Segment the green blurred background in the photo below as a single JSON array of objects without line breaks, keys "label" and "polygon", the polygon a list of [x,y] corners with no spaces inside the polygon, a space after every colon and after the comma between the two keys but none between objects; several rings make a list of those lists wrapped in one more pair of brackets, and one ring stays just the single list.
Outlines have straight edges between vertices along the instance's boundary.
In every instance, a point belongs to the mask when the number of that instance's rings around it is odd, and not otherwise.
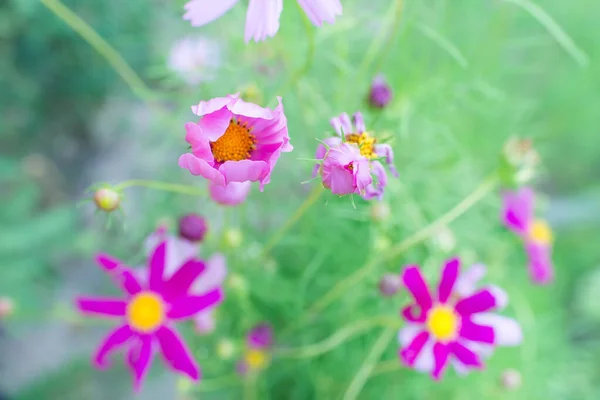
[{"label": "green blurred background", "polygon": [[[307,307],[373,255],[402,240],[453,207],[496,167],[503,143],[513,134],[532,138],[545,166],[535,183],[543,202],[541,210],[556,230],[556,283],[546,287],[532,286],[527,277],[521,244],[498,223],[499,197],[495,191],[448,228],[456,244],[442,244],[435,236],[389,262],[295,334],[284,338],[285,345],[296,346],[322,341],[341,327],[374,315],[396,316],[404,298],[380,299],[375,288],[383,270],[396,271],[405,263],[422,263],[433,276],[440,263],[451,254],[461,254],[467,262],[484,261],[490,270],[488,279],[508,289],[512,302],[507,312],[521,321],[527,338],[520,349],[499,349],[489,361],[487,370],[462,378],[451,372],[441,384],[411,370],[397,369],[370,378],[360,393],[360,399],[600,399],[600,251],[598,245],[600,226],[600,36],[598,29],[599,2],[579,1],[406,0],[398,21],[399,1],[344,0],[344,16],[331,26],[313,29],[315,50],[311,63],[306,63],[310,40],[295,2],[286,0],[279,35],[261,44],[243,44],[244,6],[238,5],[222,19],[195,30],[182,18],[184,1],[63,1],[120,53],[152,91],[135,94],[104,58],[59,18],[36,0],[7,0],[0,4],[0,295],[14,300],[15,312],[0,321],[0,387],[13,399],[132,399],[129,377],[121,364],[106,372],[93,371],[88,357],[108,327],[91,325],[66,316],[74,294],[105,292],[110,285],[92,263],[93,253],[104,250],[133,263],[141,260],[142,239],[161,221],[173,225],[181,214],[196,211],[209,217],[212,232],[202,252],[226,251],[231,272],[243,277],[247,290],[234,289],[219,313],[217,332],[204,338],[187,331],[209,384],[185,389],[156,362],[141,399],[201,398],[228,399],[248,398],[247,384],[232,375],[235,361],[219,359],[214,346],[225,337],[238,342],[255,321],[272,320],[277,332],[300,317]],[[204,186],[176,165],[177,157],[187,150],[182,124],[193,119],[189,106],[201,100],[238,91],[246,85],[256,85],[262,97],[261,106],[272,105],[275,95],[283,95],[294,153],[283,155],[264,194],[254,188],[248,202],[237,210],[222,210],[208,200],[138,188],[128,189],[124,207],[126,214],[106,229],[104,214],[95,216],[92,203],[76,207],[90,184],[144,178]],[[311,163],[297,158],[312,158],[317,139],[329,136],[329,117],[363,108],[368,127],[392,137],[400,179],[391,183],[385,198],[392,215],[385,224],[370,221],[370,205],[360,199],[354,209],[348,199],[323,198],[279,241],[267,263],[258,256],[267,240],[298,207],[316,183],[300,185],[310,177]],[[252,390],[257,399],[341,399],[380,334],[375,329],[312,359],[277,360]],[[221,61],[213,80],[197,86],[187,85],[167,68],[167,55],[175,41],[189,34],[211,38],[219,49]],[[369,110],[364,100],[376,72],[384,73],[394,90],[394,102],[382,112]],[[506,368],[518,369],[524,383],[512,392],[498,383]],[[229,229],[240,229],[244,238],[238,247],[221,239]],[[396,358],[397,345],[394,339],[385,350],[383,360]]]}]

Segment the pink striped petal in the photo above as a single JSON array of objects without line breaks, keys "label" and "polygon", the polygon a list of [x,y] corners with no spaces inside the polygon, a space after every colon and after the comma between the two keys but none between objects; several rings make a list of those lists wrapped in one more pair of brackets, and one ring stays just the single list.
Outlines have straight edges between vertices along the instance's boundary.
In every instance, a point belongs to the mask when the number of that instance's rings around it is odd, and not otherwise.
[{"label": "pink striped petal", "polygon": [[482,369],[483,365],[478,355],[460,343],[456,342],[449,343],[450,350],[453,354],[460,362],[464,366],[472,368]]},{"label": "pink striped petal", "polygon": [[203,295],[180,297],[171,303],[171,307],[167,314],[168,318],[174,320],[178,320],[190,318],[201,311],[218,305],[223,299],[223,293],[221,289],[215,289]]},{"label": "pink striped petal", "polygon": [[127,302],[121,299],[107,298],[97,298],[81,297],[76,300],[77,307],[83,314],[90,315],[97,315],[117,317],[121,317],[126,314]]},{"label": "pink striped petal", "polygon": [[423,331],[415,336],[412,340],[409,345],[405,347],[400,350],[400,357],[404,363],[408,366],[412,367],[416,359],[421,351],[423,347],[429,339],[429,332]]},{"label": "pink striped petal", "polygon": [[[412,295],[416,302],[416,304],[406,308],[403,312],[404,316],[409,320],[413,322],[424,322],[427,314],[432,305],[432,298],[428,287],[418,267],[416,266],[410,266],[405,268],[402,274],[402,279],[405,286]],[[415,311],[419,311],[420,314],[415,315]]]},{"label": "pink striped petal", "polygon": [[202,133],[202,137],[212,142],[217,141],[220,137],[224,135],[231,121],[232,117],[232,112],[225,107],[221,109],[213,112],[204,116],[198,124]]},{"label": "pink striped petal", "polygon": [[206,270],[206,266],[204,262],[199,260],[192,260],[194,259],[188,261],[179,268],[163,286],[162,294],[165,301],[170,302],[179,297],[185,296],[197,278]]},{"label": "pink striped petal", "polygon": [[218,185],[225,186],[225,177],[215,168],[204,160],[197,157],[190,153],[186,153],[181,155],[178,161],[178,164],[181,168],[189,170],[192,175],[200,175],[206,179],[211,181]]},{"label": "pink striped petal", "polygon": [[155,334],[161,349],[162,354],[165,360],[173,370],[183,373],[193,380],[198,381],[200,377],[200,371],[198,366],[184,342],[177,332],[166,326],[162,326]]},{"label": "pink striped petal", "polygon": [[112,331],[104,340],[98,349],[93,360],[94,366],[99,369],[104,369],[110,366],[106,359],[108,355],[123,345],[132,338],[134,334],[128,325],[123,325]]},{"label": "pink striped petal", "polygon": [[356,112],[353,116],[353,121],[355,128],[356,126],[357,133],[361,133],[365,132],[366,129],[363,116],[361,112]]},{"label": "pink striped petal", "polygon": [[503,206],[501,218],[506,227],[520,235],[526,234],[530,223],[533,219],[535,194],[531,188],[524,187],[515,192],[505,192],[503,195]]},{"label": "pink striped petal", "polygon": [[192,154],[196,157],[203,160],[209,164],[214,163],[214,157],[210,145],[210,141],[205,135],[200,125],[190,122],[185,125],[186,134],[185,138],[186,142],[190,144]]},{"label": "pink striped petal", "polygon": [[298,2],[314,26],[320,27],[325,22],[332,24],[334,23],[336,17],[342,15],[342,6],[340,0],[298,0]]},{"label": "pink striped petal", "polygon": [[529,261],[528,266],[531,279],[534,283],[542,285],[551,283],[554,278],[554,274],[551,256],[551,245],[542,245],[528,241],[525,246]]},{"label": "pink striped petal", "polygon": [[450,349],[448,345],[444,344],[438,342],[434,344],[433,348],[434,360],[434,368],[432,372],[432,375],[435,380],[441,379],[447,367],[450,353]]},{"label": "pink striped petal", "polygon": [[96,260],[97,264],[103,268],[106,272],[111,272],[117,269],[122,263],[121,261],[109,255],[102,253],[101,253],[96,256]]},{"label": "pink striped petal", "polygon": [[523,334],[522,329],[518,322],[511,318],[491,313],[481,313],[473,316],[474,322],[491,327],[494,332],[494,345],[505,346],[515,346],[521,344],[523,340]]},{"label": "pink striped petal", "polygon": [[252,39],[256,42],[264,40],[268,37],[273,37],[277,32],[279,28],[279,21],[280,15],[283,9],[283,0],[250,0],[247,12],[245,32],[245,42],[247,43]]},{"label": "pink striped petal", "polygon": [[447,261],[442,271],[442,278],[438,288],[438,300],[442,303],[446,303],[451,294],[452,294],[455,283],[458,277],[460,265],[460,260],[457,258]]},{"label": "pink striped petal", "polygon": [[149,289],[156,292],[161,292],[163,284],[163,279],[166,261],[166,242],[161,242],[154,250],[150,257],[149,264]]},{"label": "pink striped petal", "polygon": [[463,318],[461,322],[461,326],[459,334],[462,338],[467,339],[473,341],[480,342],[488,344],[494,344],[495,340],[494,330],[491,326],[480,325],[467,318]]},{"label": "pink striped petal", "polygon": [[129,349],[126,361],[134,377],[133,387],[135,393],[139,393],[148,371],[153,357],[152,341],[152,337],[148,335],[139,336],[139,341]]},{"label": "pink striped petal", "polygon": [[235,5],[239,0],[192,0],[185,4],[186,13],[184,15],[183,19],[190,21],[192,26],[197,27],[202,26],[219,18]]},{"label": "pink striped petal", "polygon": [[455,309],[457,312],[463,316],[468,316],[474,314],[491,310],[497,306],[495,296],[488,290],[481,290],[471,296],[461,300],[456,304]]}]

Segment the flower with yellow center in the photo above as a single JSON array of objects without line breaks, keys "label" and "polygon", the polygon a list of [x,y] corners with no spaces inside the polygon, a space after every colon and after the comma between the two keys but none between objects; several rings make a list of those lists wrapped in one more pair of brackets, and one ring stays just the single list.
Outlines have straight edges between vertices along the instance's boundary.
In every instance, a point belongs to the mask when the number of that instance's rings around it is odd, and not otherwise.
[{"label": "flower with yellow center", "polygon": [[374,147],[376,143],[376,138],[370,136],[367,132],[359,133],[355,133],[347,134],[345,137],[347,142],[356,144],[359,148],[361,155],[369,159],[377,158],[378,156],[375,152]]},{"label": "flower with yellow center", "polygon": [[552,231],[548,223],[544,220],[535,220],[530,226],[528,232],[530,239],[539,244],[550,244],[553,240],[553,236]]},{"label": "flower with yellow center", "polygon": [[255,370],[262,369],[267,366],[269,362],[269,358],[268,354],[264,351],[257,349],[249,349],[245,354],[244,358],[246,363],[250,369]]},{"label": "flower with yellow center", "polygon": [[210,144],[214,159],[218,162],[223,163],[227,161],[239,161],[248,159],[251,155],[251,151],[256,148],[256,140],[255,136],[251,134],[249,129],[246,124],[236,121],[232,119],[224,134],[215,141]]},{"label": "flower with yellow center", "polygon": [[437,341],[446,342],[454,339],[457,335],[460,323],[460,317],[454,310],[452,307],[441,305],[432,307],[428,314],[426,324],[428,330],[431,335],[435,337]]},{"label": "flower with yellow center", "polygon": [[152,332],[162,325],[165,319],[165,306],[163,300],[157,294],[150,292],[141,292],[133,297],[127,307],[127,320],[132,328],[140,332]]}]

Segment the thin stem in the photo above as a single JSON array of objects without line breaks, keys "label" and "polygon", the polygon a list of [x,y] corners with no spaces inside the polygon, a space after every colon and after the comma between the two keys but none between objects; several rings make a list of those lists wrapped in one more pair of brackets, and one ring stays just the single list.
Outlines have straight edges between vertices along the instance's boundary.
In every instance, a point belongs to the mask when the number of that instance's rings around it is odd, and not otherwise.
[{"label": "thin stem", "polygon": [[384,361],[378,364],[371,372],[370,377],[372,377],[387,373],[394,372],[400,370],[402,366],[399,359],[390,360]]},{"label": "thin stem", "polygon": [[355,400],[359,395],[368,379],[371,372],[377,363],[383,353],[395,335],[395,329],[389,328],[384,330],[374,345],[351,382],[342,400]]},{"label": "thin stem", "polygon": [[439,229],[448,225],[463,214],[488,194],[495,186],[497,182],[497,176],[494,174],[482,182],[479,186],[452,209],[434,221],[403,241],[393,247],[383,255],[378,258],[374,258],[363,267],[337,284],[323,296],[315,302],[308,312],[308,316],[313,315],[320,312],[334,301],[368,276],[379,263],[392,259],[435,234]]},{"label": "thin stem", "polygon": [[296,211],[286,222],[268,241],[265,245],[263,250],[262,257],[264,258],[281,239],[285,234],[316,201],[320,197],[324,190],[324,189],[321,185],[317,185],[303,203],[298,207]]},{"label": "thin stem", "polygon": [[106,59],[106,60],[128,85],[137,96],[144,100],[150,100],[156,97],[151,90],[128,64],[120,54],[109,44],[89,25],[59,0],[40,0],[44,5],[77,33],[99,54]]},{"label": "thin stem", "polygon": [[123,190],[127,188],[134,187],[144,187],[163,191],[179,193],[194,196],[201,196],[206,194],[206,191],[203,189],[188,185],[178,184],[173,184],[165,182],[146,180],[130,180],[122,182],[114,187],[117,191]]},{"label": "thin stem", "polygon": [[352,337],[378,326],[386,326],[399,329],[399,320],[395,318],[391,318],[384,316],[379,316],[373,318],[367,319],[350,324],[342,328],[326,339],[320,342],[313,344],[297,348],[285,349],[278,349],[273,352],[277,357],[298,359],[314,357],[333,350],[348,340]]}]

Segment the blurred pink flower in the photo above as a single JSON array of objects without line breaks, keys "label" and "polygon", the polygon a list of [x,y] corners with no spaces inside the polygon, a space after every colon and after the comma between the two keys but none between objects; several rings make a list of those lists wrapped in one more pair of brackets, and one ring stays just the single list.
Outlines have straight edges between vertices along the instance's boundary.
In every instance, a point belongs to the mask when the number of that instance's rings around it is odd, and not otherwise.
[{"label": "blurred pink flower", "polygon": [[[268,37],[272,37],[278,32],[280,15],[283,9],[283,0],[250,0],[246,16],[245,41],[249,42],[251,38],[256,42],[264,40]],[[219,18],[236,4],[239,0],[191,0],[185,6],[186,12],[183,19],[191,21],[192,26],[202,26]],[[299,4],[303,9],[310,20],[315,26],[321,26],[323,22],[334,23],[336,17],[342,15],[342,6],[340,0],[298,0]]]},{"label": "blurred pink flower", "polygon": [[246,339],[246,348],[242,359],[239,360],[236,366],[237,373],[244,376],[250,372],[255,372],[263,369],[268,366],[270,359],[270,351],[274,343],[274,337],[273,328],[271,324],[264,322],[254,326],[248,333]]},{"label": "blurred pink flower", "polygon": [[206,272],[206,265],[201,261],[190,258],[169,278],[164,277],[167,264],[167,251],[169,246],[167,242],[160,242],[152,251],[148,261],[146,282],[141,282],[122,262],[107,255],[101,254],[97,256],[97,262],[113,279],[115,283],[123,292],[124,298],[100,297],[81,297],[77,299],[77,307],[83,314],[112,318],[120,322],[119,326],[108,335],[98,349],[93,359],[94,366],[101,369],[109,367],[108,356],[119,348],[128,347],[126,361],[134,377],[134,392],[140,390],[156,350],[161,352],[170,368],[196,381],[201,377],[199,367],[182,339],[172,326],[175,322],[189,319],[200,312],[216,307],[223,300],[223,291],[219,288],[188,293],[193,283]]},{"label": "blurred pink flower", "polygon": [[419,371],[430,373],[436,380],[441,379],[448,365],[452,364],[458,373],[466,373],[471,369],[483,369],[482,357],[490,356],[495,346],[513,346],[522,343],[522,331],[520,325],[513,319],[492,313],[507,305],[507,295],[502,289],[492,286],[476,289],[477,283],[485,273],[485,268],[480,265],[474,266],[464,274],[460,274],[460,260],[456,258],[447,261],[441,273],[441,279],[436,293],[431,292],[418,266],[407,266],[402,273],[403,283],[415,301],[401,311],[408,324],[400,330],[398,338],[402,347],[399,355],[404,364]]},{"label": "blurred pink flower", "polygon": [[501,219],[505,226],[521,237],[523,241],[525,249],[529,259],[529,270],[531,278],[535,283],[542,284],[550,283],[554,277],[552,261],[551,257],[553,236],[551,228],[545,220],[535,218],[534,212],[535,204],[535,193],[530,187],[524,187],[515,192],[508,191],[503,194],[503,206]]},{"label": "blurred pink flower", "polygon": [[211,199],[215,201],[216,203],[227,206],[235,206],[244,202],[249,194],[251,187],[251,182],[231,182],[225,187],[209,182],[209,191]]},{"label": "blurred pink flower", "polygon": [[367,186],[371,184],[372,180],[369,167],[369,161],[361,155],[357,147],[347,143],[343,143],[332,147],[325,153],[320,171],[323,184],[326,188],[330,189],[333,194],[339,195],[343,195],[355,193],[363,195]]},{"label": "blurred pink flower", "polygon": [[278,97],[278,106],[273,110],[243,101],[237,94],[198,103],[200,104],[191,108],[195,114],[203,118],[197,123],[186,123],[186,140],[191,146],[191,153],[186,153],[179,158],[180,167],[187,169],[194,175],[200,175],[217,185],[225,187],[232,182],[260,181],[260,190],[264,190],[264,185],[269,183],[272,170],[282,152],[290,152],[293,148],[289,141],[287,123],[280,97]]},{"label": "blurred pink flower", "polygon": [[216,42],[207,38],[197,37],[186,37],[177,41],[171,48],[167,63],[168,67],[182,78],[188,85],[196,85],[202,82],[213,80],[215,75],[215,71],[219,66],[221,62],[220,48]]}]

